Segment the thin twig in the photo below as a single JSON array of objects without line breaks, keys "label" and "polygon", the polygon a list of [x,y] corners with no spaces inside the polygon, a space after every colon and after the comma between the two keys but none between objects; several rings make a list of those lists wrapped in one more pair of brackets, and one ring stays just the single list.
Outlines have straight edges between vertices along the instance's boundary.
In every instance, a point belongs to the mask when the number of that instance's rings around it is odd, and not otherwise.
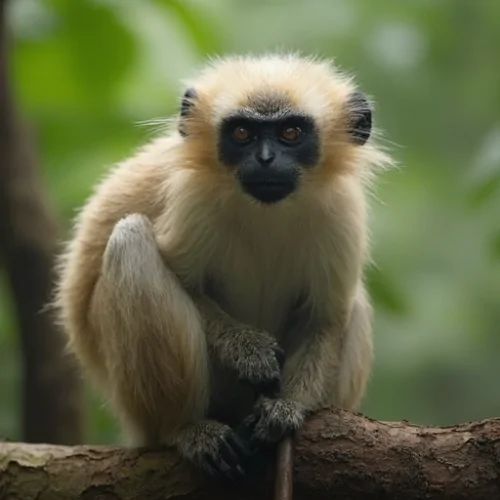
[{"label": "thin twig", "polygon": [[293,494],[293,451],[294,445],[292,436],[287,436],[278,446],[277,450],[276,465],[275,492],[275,500],[292,500]]}]

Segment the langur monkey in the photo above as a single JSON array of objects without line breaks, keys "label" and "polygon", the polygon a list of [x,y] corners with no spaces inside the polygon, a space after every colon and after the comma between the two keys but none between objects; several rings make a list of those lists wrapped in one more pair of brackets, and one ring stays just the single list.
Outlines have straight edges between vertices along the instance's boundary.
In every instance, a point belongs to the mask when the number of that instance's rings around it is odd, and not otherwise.
[{"label": "langur monkey", "polygon": [[112,169],[102,180],[77,216],[73,235],[61,257],[55,305],[72,349],[87,373],[107,397],[132,445],[175,445],[182,456],[214,475],[245,474],[245,458],[259,447],[273,445],[300,427],[307,414],[326,407],[354,408],[363,396],[372,363],[372,310],[362,277],[368,254],[366,190],[376,169],[390,164],[390,159],[373,142],[371,104],[353,81],[330,62],[291,54],[267,54],[260,56],[234,56],[211,61],[185,88],[178,114],[167,132]]}]

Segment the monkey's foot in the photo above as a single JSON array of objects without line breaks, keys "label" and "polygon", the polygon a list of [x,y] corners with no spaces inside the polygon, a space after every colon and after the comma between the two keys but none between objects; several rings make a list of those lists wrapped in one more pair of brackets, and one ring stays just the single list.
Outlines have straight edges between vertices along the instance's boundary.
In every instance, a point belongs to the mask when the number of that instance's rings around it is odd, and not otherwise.
[{"label": "monkey's foot", "polygon": [[233,480],[237,480],[245,477],[244,462],[251,454],[242,439],[228,426],[214,421],[203,421],[184,429],[177,440],[177,447],[182,456],[207,473],[213,476],[223,477]]},{"label": "monkey's foot", "polygon": [[250,448],[254,449],[264,445],[275,444],[300,427],[304,419],[304,409],[301,404],[290,400],[280,399],[261,398],[256,404],[252,412],[239,426],[238,432],[245,441],[249,442]]}]

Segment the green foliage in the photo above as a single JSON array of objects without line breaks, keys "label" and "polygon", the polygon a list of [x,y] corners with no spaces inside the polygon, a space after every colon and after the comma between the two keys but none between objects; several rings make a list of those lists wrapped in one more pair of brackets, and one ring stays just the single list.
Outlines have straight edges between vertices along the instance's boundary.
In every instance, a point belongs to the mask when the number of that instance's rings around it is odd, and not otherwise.
[{"label": "green foliage", "polygon": [[392,280],[392,276],[383,273],[380,268],[373,266],[366,269],[366,283],[376,306],[384,309],[394,314],[403,315],[407,312],[408,305],[404,291],[398,288],[398,283]]},{"label": "green foliage", "polygon": [[208,53],[213,54],[217,54],[223,50],[224,44],[220,32],[217,32],[215,26],[207,22],[206,17],[206,13],[200,10],[199,7],[192,5],[188,2],[180,0],[156,0],[158,5],[166,7],[166,11],[172,15],[178,18],[186,32],[192,39],[199,53],[204,54]]},{"label": "green foliage", "polygon": [[79,103],[94,113],[105,110],[107,106],[115,105],[115,95],[117,88],[126,76],[127,72],[131,67],[135,54],[135,40],[131,33],[114,12],[112,7],[99,3],[84,1],[69,2],[62,0],[54,0],[48,3],[53,6],[58,19],[58,25],[55,30],[53,44],[65,53],[64,68],[68,75],[79,89]]},{"label": "green foliage", "polygon": [[[500,67],[497,63],[500,40],[500,3],[496,0],[399,1],[395,0],[301,0],[265,2],[180,0],[11,0],[13,42],[11,64],[17,101],[34,125],[46,183],[65,227],[106,168],[129,154],[155,132],[150,128],[137,126],[140,121],[168,116],[177,109],[180,84],[207,55],[277,49],[300,50],[335,58],[337,63],[356,75],[363,89],[375,98],[377,126],[386,133],[380,140],[403,167],[382,176],[373,197],[372,226],[374,261],[366,276],[376,307],[375,341],[376,357],[374,375],[362,410],[378,419],[406,418],[421,423],[445,424],[500,414],[500,399],[492,381],[498,378],[500,299]],[[0,436],[19,438],[20,364],[16,330],[6,286],[1,280],[0,307]],[[88,392],[88,442],[108,442],[118,440],[117,426],[95,394]]]}]

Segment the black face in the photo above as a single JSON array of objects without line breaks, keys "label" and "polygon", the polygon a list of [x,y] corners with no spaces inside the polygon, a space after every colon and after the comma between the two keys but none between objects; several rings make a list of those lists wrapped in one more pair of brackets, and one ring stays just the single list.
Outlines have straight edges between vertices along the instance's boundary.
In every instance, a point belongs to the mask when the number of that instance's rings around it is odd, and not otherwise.
[{"label": "black face", "polygon": [[218,148],[220,162],[233,168],[244,191],[260,202],[268,204],[275,203],[287,197],[297,188],[301,170],[317,163],[319,155],[319,138],[311,117],[290,112],[272,116],[261,115],[250,110],[227,117],[221,124]]},{"label": "black face", "polygon": [[[297,188],[302,169],[314,166],[319,160],[319,137],[313,118],[293,111],[288,100],[284,96],[257,93],[249,99],[250,108],[238,112],[226,118],[221,124],[218,145],[219,161],[234,170],[244,191],[260,202],[268,204],[276,203],[290,195]],[[347,101],[348,127],[347,132],[353,144],[363,146],[371,136],[372,128],[372,110],[364,94],[360,91],[355,91]],[[192,115],[199,97],[196,89],[190,88],[185,91],[182,99],[180,113],[179,132],[184,137],[188,136],[185,120]]]}]

